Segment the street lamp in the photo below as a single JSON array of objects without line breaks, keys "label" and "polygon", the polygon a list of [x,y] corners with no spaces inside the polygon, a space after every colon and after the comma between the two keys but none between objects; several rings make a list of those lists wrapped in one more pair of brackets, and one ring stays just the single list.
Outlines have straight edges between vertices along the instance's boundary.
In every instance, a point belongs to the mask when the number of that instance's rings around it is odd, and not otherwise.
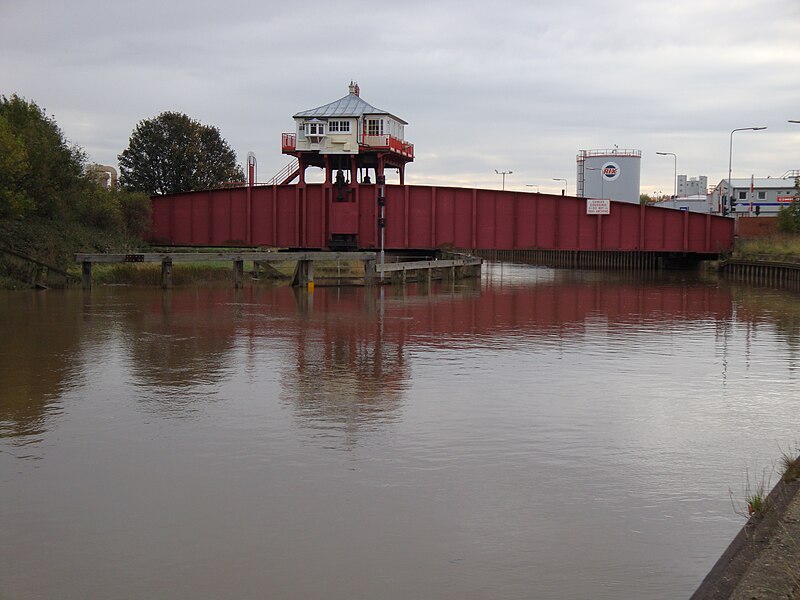
[{"label": "street lamp", "polygon": [[[732,146],[733,134],[737,131],[744,131],[748,130],[757,131],[766,129],[767,127],[764,126],[760,127],[755,127],[739,128],[733,129],[730,133],[729,158],[728,185],[728,203],[730,206],[733,190],[731,179],[732,165]],[[723,207],[723,215],[725,210],[725,207]]]},{"label": "street lamp", "polygon": [[526,187],[534,187],[536,188],[536,192],[537,194],[540,193],[539,186],[540,185],[532,184],[526,184]]},{"label": "street lamp", "polygon": [[665,155],[663,156],[671,155],[674,159],[674,182],[673,180],[674,185],[673,200],[677,195],[677,157],[675,153],[669,152],[656,152],[657,155]]},{"label": "street lamp", "polygon": [[563,181],[564,183],[564,187],[562,190],[562,195],[563,197],[566,193],[567,189],[567,183],[568,185],[567,179],[561,178],[553,178],[553,180],[559,181]]},{"label": "street lamp", "polygon": [[496,174],[498,174],[502,176],[502,190],[504,190],[505,184],[505,176],[513,173],[513,171],[499,171],[495,169]]}]

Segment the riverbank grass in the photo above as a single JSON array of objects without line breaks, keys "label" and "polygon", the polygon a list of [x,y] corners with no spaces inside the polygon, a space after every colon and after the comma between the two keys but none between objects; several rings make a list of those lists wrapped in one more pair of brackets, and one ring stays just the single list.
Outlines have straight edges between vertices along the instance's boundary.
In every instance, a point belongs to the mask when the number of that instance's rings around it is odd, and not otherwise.
[{"label": "riverbank grass", "polygon": [[[108,264],[96,263],[92,270],[92,280],[95,285],[161,286],[161,263],[130,263]],[[195,263],[173,263],[172,282],[173,286],[229,283],[233,280],[231,261],[220,262],[208,261]],[[285,262],[270,263],[257,269],[253,262],[244,262],[245,280],[251,284],[285,282],[292,278],[296,261],[283,261]],[[352,278],[363,277],[363,263],[356,261],[317,261],[315,265],[315,278],[320,280],[342,278]]]},{"label": "riverbank grass", "polygon": [[732,254],[733,258],[748,260],[764,260],[782,262],[800,262],[800,236],[785,234],[760,238],[738,239]]}]

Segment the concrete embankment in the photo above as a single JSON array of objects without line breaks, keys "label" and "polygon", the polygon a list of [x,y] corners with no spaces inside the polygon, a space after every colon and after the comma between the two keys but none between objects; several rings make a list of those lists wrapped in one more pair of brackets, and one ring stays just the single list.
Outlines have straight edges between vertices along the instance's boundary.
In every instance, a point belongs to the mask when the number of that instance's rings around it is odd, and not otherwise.
[{"label": "concrete embankment", "polygon": [[766,498],[763,509],[753,514],[731,543],[692,596],[690,600],[736,600],[800,598],[800,492],[800,480],[797,472],[800,468],[799,457]]}]

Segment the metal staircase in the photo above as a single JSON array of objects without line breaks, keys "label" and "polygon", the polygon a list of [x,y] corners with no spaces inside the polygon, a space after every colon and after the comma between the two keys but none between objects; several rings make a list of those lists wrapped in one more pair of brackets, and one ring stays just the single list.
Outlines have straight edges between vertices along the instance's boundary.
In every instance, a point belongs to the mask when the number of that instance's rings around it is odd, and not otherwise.
[{"label": "metal staircase", "polygon": [[274,185],[284,185],[289,183],[297,177],[300,171],[298,159],[294,159],[282,169],[272,178],[265,184],[269,186]]}]

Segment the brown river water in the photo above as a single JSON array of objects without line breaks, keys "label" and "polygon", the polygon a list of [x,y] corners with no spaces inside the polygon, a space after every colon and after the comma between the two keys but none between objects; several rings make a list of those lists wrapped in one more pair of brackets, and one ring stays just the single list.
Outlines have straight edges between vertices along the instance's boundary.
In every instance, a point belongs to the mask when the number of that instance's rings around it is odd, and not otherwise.
[{"label": "brown river water", "polygon": [[150,289],[119,287],[43,292],[0,292],[0,599],[6,600],[50,598],[289,599],[668,599],[689,597],[743,523],[743,498],[749,490],[773,480],[780,455],[800,442],[800,304],[796,293],[736,285],[698,274],[622,275],[493,263],[485,267],[483,279],[422,287],[328,288],[297,292],[287,287]]}]

